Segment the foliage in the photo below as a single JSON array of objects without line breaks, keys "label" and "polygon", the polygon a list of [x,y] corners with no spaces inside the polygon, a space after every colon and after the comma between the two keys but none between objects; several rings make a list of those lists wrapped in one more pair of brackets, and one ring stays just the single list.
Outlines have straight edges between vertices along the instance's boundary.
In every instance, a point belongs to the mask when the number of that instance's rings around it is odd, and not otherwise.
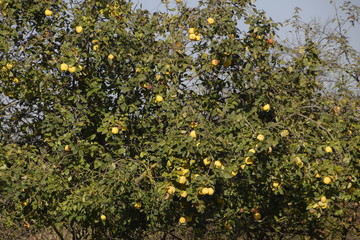
[{"label": "foliage", "polygon": [[321,72],[320,76],[327,86],[334,89],[334,93],[345,92],[349,88],[358,94],[358,85],[360,81],[359,75],[360,71],[359,66],[359,62],[360,56],[358,51],[351,46],[349,39],[349,33],[357,31],[360,14],[360,6],[355,5],[350,1],[344,1],[342,5],[338,6],[336,1],[331,1],[335,14],[334,18],[328,19],[325,23],[315,19],[306,24],[301,18],[301,9],[296,8],[293,17],[285,23],[292,29],[293,39],[287,43],[287,47],[292,48],[301,47],[307,41],[311,40],[316,43],[322,60]]},{"label": "foliage", "polygon": [[324,60],[316,42],[308,38],[301,48],[290,48],[274,40],[278,24],[271,21],[248,0],[202,0],[197,7],[191,8],[181,1],[166,3],[166,11],[150,13],[124,0],[51,1],[45,0],[2,0],[0,6],[1,33],[0,44],[0,78],[1,104],[0,147],[1,221],[9,228],[24,227],[31,230],[51,227],[61,236],[59,229],[67,229],[75,239],[141,238],[150,233],[167,233],[191,227],[198,237],[208,232],[252,239],[275,239],[287,236],[299,236],[323,239],[346,233],[355,226],[360,192],[358,184],[360,148],[359,101],[346,86],[334,97],[326,94],[327,87],[321,79]]}]

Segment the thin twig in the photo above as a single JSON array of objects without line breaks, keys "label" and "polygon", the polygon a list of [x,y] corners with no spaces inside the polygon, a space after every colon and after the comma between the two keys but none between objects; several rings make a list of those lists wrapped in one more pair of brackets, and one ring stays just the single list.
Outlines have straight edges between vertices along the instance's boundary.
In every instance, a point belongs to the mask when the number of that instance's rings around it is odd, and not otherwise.
[{"label": "thin twig", "polygon": [[249,126],[252,130],[255,135],[256,131],[255,130],[247,119],[242,113],[241,115]]},{"label": "thin twig", "polygon": [[320,107],[316,106],[302,106],[299,108],[316,108],[320,110],[322,110]]},{"label": "thin twig", "polygon": [[61,240],[65,240],[61,233],[59,232],[55,225],[52,225],[53,230],[54,230],[60,239]]},{"label": "thin twig", "polygon": [[332,135],[327,129],[317,122],[310,118],[302,114],[298,113],[297,115],[298,115],[308,120],[313,122],[314,123],[320,128],[326,132],[330,137],[332,141],[334,139]]},{"label": "thin twig", "polygon": [[137,178],[135,179],[135,183],[138,184],[139,184],[140,181],[146,176],[148,177],[151,183],[155,185],[155,182],[152,175],[151,170],[157,166],[157,163],[155,163],[151,165],[149,169],[144,163],[145,168],[146,168],[144,172]]},{"label": "thin twig", "polygon": [[1,110],[0,108],[0,111],[2,111],[11,106],[17,104],[17,101],[13,101],[15,102],[10,103],[2,108]]}]

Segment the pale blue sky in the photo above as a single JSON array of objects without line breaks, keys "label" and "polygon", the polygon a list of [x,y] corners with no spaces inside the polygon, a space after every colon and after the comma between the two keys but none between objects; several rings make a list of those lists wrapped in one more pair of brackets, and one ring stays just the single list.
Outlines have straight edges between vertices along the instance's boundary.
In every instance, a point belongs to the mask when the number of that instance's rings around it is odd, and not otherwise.
[{"label": "pale blue sky", "polygon": [[[333,6],[329,4],[330,0],[257,0],[255,4],[258,8],[266,11],[267,15],[272,18],[276,22],[282,22],[291,17],[294,11],[294,7],[298,7],[302,9],[300,16],[301,16],[303,20],[307,22],[313,19],[315,19],[321,22],[324,22],[329,19],[335,15],[335,11]],[[134,3],[138,2],[142,4],[143,8],[145,8],[151,11],[154,11],[159,8],[161,9],[161,0],[134,0]],[[360,51],[360,41],[357,39],[360,39],[360,23],[358,23],[356,28],[351,30],[350,37],[350,44]],[[196,0],[182,0],[187,3],[191,6],[196,6],[198,1]],[[286,29],[278,32],[279,36],[283,39],[287,37],[286,33]],[[334,0],[339,7],[345,0]],[[360,0],[352,0],[353,3],[360,6]],[[168,0],[171,2],[175,2],[175,0]]]}]

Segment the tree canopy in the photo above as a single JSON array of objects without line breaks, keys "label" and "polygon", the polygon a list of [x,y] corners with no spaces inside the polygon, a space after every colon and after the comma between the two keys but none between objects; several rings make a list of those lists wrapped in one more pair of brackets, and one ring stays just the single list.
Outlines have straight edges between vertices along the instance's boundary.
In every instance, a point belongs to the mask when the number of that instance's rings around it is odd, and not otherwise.
[{"label": "tree canopy", "polygon": [[[326,239],[345,236],[356,228],[360,192],[358,184],[360,139],[358,84],[346,84],[358,70],[354,60],[359,54],[344,42],[339,42],[348,56],[348,66],[330,65],[331,51],[308,34],[303,45],[292,47],[277,40],[276,31],[280,25],[272,21],[249,0],[203,0],[194,8],[180,0],[164,3],[167,10],[150,12],[124,0],[28,0],[1,0],[0,5],[0,186],[1,226],[8,229],[22,228],[29,233],[50,227],[63,239],[62,229],[72,234],[73,239],[140,239],[146,236],[175,235],[183,231],[210,239],[219,235],[249,239],[281,239],[292,236]],[[324,80],[330,71],[344,73],[332,92]],[[328,39],[339,43],[338,38]]]}]

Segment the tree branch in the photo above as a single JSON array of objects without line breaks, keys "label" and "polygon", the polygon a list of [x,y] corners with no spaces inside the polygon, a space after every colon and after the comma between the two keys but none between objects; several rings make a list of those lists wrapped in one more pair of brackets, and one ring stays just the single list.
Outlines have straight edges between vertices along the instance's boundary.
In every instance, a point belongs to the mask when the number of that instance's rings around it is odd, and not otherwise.
[{"label": "tree branch", "polygon": [[298,115],[316,124],[319,128],[323,130],[330,136],[331,140],[333,140],[334,139],[332,135],[327,129],[317,122],[310,118],[302,114],[298,113],[297,115]]}]

